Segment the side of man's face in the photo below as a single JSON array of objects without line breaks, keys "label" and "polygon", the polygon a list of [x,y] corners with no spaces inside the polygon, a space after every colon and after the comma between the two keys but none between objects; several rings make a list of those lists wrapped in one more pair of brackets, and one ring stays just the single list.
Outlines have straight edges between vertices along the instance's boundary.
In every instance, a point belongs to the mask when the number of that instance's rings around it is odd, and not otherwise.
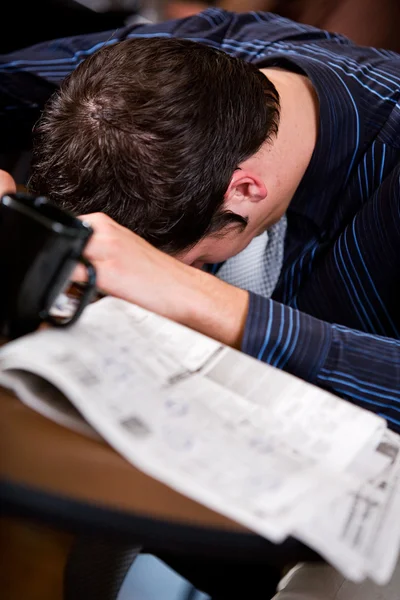
[{"label": "side of man's face", "polygon": [[241,252],[252,240],[255,237],[264,231],[264,227],[258,228],[248,224],[243,231],[237,227],[231,226],[224,232],[207,236],[201,240],[194,246],[188,250],[180,252],[176,256],[177,259],[187,264],[197,268],[202,268],[205,264],[209,264],[223,262]]},{"label": "side of man's face", "polygon": [[[233,175],[225,196],[224,203],[225,209],[246,218],[247,224],[244,230],[237,226],[232,225],[216,234],[206,236],[191,248],[176,255],[178,259],[187,264],[200,268],[205,264],[222,262],[236,255],[247,247],[254,238],[262,233],[281,218],[286,209],[290,199],[286,190],[281,191],[278,176],[269,167],[270,146],[266,145],[254,155],[242,163]],[[268,188],[266,182],[266,172],[268,176]]]}]

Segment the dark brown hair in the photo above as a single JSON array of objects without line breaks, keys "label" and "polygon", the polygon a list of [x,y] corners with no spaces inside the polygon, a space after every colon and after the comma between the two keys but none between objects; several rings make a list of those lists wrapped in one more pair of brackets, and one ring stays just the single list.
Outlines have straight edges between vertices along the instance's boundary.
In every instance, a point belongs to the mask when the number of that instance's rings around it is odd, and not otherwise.
[{"label": "dark brown hair", "polygon": [[101,49],[79,65],[50,100],[36,128],[32,174],[29,186],[31,190],[49,196],[55,203],[78,214],[103,212],[165,251],[173,253],[190,247],[207,234],[219,231],[229,224],[244,228],[247,219],[223,210],[223,199],[233,173],[241,162],[256,152],[264,142],[276,134],[279,120],[279,95],[273,84],[254,66],[211,47],[186,40],[157,38],[127,40]]}]

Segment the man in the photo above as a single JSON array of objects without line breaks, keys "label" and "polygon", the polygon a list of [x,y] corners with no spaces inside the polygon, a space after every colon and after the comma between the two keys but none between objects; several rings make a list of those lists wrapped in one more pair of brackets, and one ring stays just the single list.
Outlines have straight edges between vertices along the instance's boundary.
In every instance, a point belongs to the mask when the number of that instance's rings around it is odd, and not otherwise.
[{"label": "man", "polygon": [[399,238],[399,101],[400,58],[392,52],[356,47],[345,38],[293,23],[267,13],[238,15],[212,9],[182,22],[127,28],[115,34],[106,33],[45,44],[4,58],[0,73],[3,96],[10,101],[2,131],[26,132],[52,88],[86,58],[47,108],[39,128],[31,185],[60,204],[86,216],[97,232],[86,253],[97,266],[101,289],[154,310],[383,415],[393,429],[400,431]]},{"label": "man", "polygon": [[[106,33],[45,44],[5,57],[1,73],[11,105],[2,120],[3,130],[23,131],[53,87],[86,58],[48,108],[41,123],[31,186],[78,213],[107,212],[119,225],[102,215],[90,218],[99,231],[88,252],[98,267],[101,288],[159,312],[385,416],[391,426],[399,431],[400,357],[398,176],[400,58],[394,53],[354,46],[345,38],[300,25],[266,13],[238,15],[212,10],[183,21],[127,28],[114,35]],[[190,267],[206,263],[220,278]],[[141,237],[167,252],[159,252]]]}]

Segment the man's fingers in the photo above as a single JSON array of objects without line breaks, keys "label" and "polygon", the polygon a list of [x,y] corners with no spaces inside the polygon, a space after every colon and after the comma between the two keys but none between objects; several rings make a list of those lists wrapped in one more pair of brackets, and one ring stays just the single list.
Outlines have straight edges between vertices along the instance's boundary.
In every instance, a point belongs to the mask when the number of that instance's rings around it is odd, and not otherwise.
[{"label": "man's fingers", "polygon": [[3,170],[0,170],[0,197],[8,193],[15,193],[16,191],[16,185],[14,180],[9,173]]},{"label": "man's fingers", "polygon": [[94,213],[86,215],[82,215],[77,218],[89,225],[93,229],[94,234],[89,240],[84,250],[84,254],[88,259],[97,263],[100,261],[105,261],[109,259],[120,237],[120,233],[126,230],[124,229],[104,213]]},{"label": "man's fingers", "polygon": [[87,270],[83,265],[78,263],[73,272],[72,277],[71,275],[71,280],[75,282],[86,282],[87,280]]},{"label": "man's fingers", "polygon": [[78,216],[79,219],[89,225],[94,229],[98,228],[102,230],[112,228],[118,227],[117,223],[107,215],[104,213],[99,212],[97,213],[92,213]]}]

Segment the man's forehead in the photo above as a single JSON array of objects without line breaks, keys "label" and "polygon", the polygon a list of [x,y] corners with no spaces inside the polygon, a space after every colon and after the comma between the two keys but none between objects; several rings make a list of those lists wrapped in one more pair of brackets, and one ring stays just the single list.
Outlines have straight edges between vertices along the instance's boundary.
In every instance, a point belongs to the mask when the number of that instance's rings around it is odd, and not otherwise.
[{"label": "man's forehead", "polygon": [[179,252],[174,256],[180,261],[190,265],[199,266],[199,264],[219,262],[232,255],[232,250],[236,245],[239,240],[238,235],[232,237],[232,232],[227,232],[223,235],[210,235],[205,237],[189,249]]}]

